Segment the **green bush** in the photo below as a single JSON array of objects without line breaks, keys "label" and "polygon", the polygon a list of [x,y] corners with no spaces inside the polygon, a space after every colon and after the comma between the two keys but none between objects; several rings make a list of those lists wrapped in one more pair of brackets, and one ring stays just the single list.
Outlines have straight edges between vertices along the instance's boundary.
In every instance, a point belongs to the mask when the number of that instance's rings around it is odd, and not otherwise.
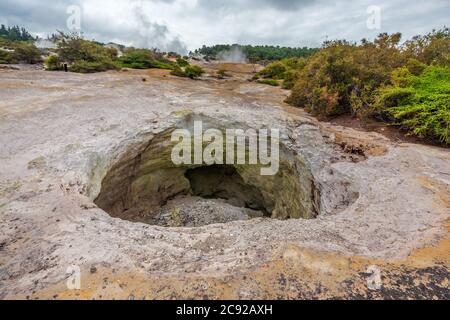
[{"label": "green bush", "polygon": [[166,69],[172,70],[174,67],[174,65],[171,61],[160,58],[153,50],[145,49],[134,49],[134,48],[126,51],[123,56],[118,59],[118,65],[124,68],[141,69],[147,69],[151,68]]},{"label": "green bush", "polygon": [[278,81],[277,80],[269,79],[263,79],[256,81],[261,84],[264,84],[272,86],[278,86],[280,85]]},{"label": "green bush", "polygon": [[14,43],[18,43],[19,42],[14,42],[10,40],[0,37],[0,47],[5,48],[10,50],[14,50]]},{"label": "green bush", "polygon": [[313,55],[307,58],[288,58],[269,64],[265,69],[252,78],[253,81],[274,83],[283,79],[282,87],[291,90],[291,94],[286,101],[294,106],[301,107],[319,117],[326,118],[346,114],[362,118],[373,117],[399,126],[412,134],[449,145],[450,92],[449,88],[450,74],[450,30],[445,28],[423,36],[419,36],[401,45],[401,33],[390,34],[382,33],[372,42],[363,39],[360,44],[343,41],[329,41]]},{"label": "green bush", "polygon": [[145,49],[130,49],[121,56],[118,60],[119,65],[124,68],[143,69],[151,68],[155,61],[153,53],[149,50]]},{"label": "green bush", "polygon": [[265,68],[254,76],[251,80],[256,81],[261,77],[267,79],[280,80],[284,80],[282,86],[285,89],[294,89],[295,84],[299,77],[299,73],[307,64],[307,59],[303,58],[287,58],[280,61],[271,63]]},{"label": "green bush", "polygon": [[190,65],[185,68],[184,72],[186,76],[192,79],[198,78],[198,77],[202,76],[205,72],[201,67],[194,65]]},{"label": "green bush", "polygon": [[304,108],[315,115],[328,117],[350,112],[351,97],[351,93],[356,81],[358,70],[353,60],[352,53],[354,49],[351,44],[343,43],[336,43],[326,48],[324,48],[311,58],[306,66],[298,72],[297,77],[290,96],[287,101],[296,106]]},{"label": "green bush", "polygon": [[295,84],[298,79],[299,75],[299,72],[294,70],[290,70],[284,73],[284,80],[282,85],[283,89],[287,89],[290,90],[294,88]]},{"label": "green bush", "polygon": [[287,70],[286,66],[281,62],[274,62],[268,65],[268,66],[258,73],[258,77],[259,76],[263,78],[279,79],[283,79],[284,78],[284,74]]},{"label": "green bush", "polygon": [[168,60],[162,60],[160,61],[154,61],[152,68],[163,69],[169,70],[173,70],[175,66],[175,64]]},{"label": "green bush", "polygon": [[409,59],[406,66],[407,66],[408,71],[412,74],[417,76],[419,75],[425,70],[426,66],[426,65],[415,59]]},{"label": "green bush", "polygon": [[46,69],[49,71],[56,71],[63,70],[63,67],[61,62],[58,56],[52,55],[50,55],[45,61]]},{"label": "green bush", "polygon": [[177,62],[178,66],[183,67],[185,67],[189,65],[189,63],[186,59],[179,57],[178,59],[177,57]]},{"label": "green bush", "polygon": [[343,41],[327,42],[322,49],[304,63],[300,64],[300,69],[295,76],[297,79],[294,86],[288,82],[286,87],[292,87],[292,92],[287,101],[295,106],[302,107],[318,116],[331,117],[343,114],[350,114],[361,118],[371,116],[371,107],[374,101],[376,90],[382,86],[390,84],[392,71],[406,63],[407,59],[399,48],[401,34],[380,34],[374,42],[363,40],[360,45]]},{"label": "green bush", "polygon": [[182,77],[187,77],[186,73],[183,70],[180,66],[176,65],[173,69],[170,74],[175,76]]},{"label": "green bush", "polygon": [[70,64],[69,71],[85,73],[98,72],[120,68],[126,68],[141,69],[156,68],[172,70],[176,64],[164,58],[162,53],[155,50],[128,48],[119,59],[117,49],[105,47],[98,42],[85,40],[77,34],[67,35],[61,32],[58,37],[58,47],[56,51],[61,62]]},{"label": "green bush", "polygon": [[439,30],[434,30],[428,34],[423,36],[417,36],[405,43],[404,48],[404,52],[408,57],[416,59],[421,62],[429,65],[431,64],[435,64],[443,66],[450,66],[450,30],[447,26]]},{"label": "green bush", "polygon": [[69,71],[77,73],[91,73],[102,72],[104,71],[117,69],[117,66],[115,65],[111,62],[106,61],[100,62],[90,62],[82,60],[78,60],[80,61],[76,61],[69,67]]},{"label": "green bush", "polygon": [[96,62],[111,62],[117,58],[118,53],[116,49],[112,48],[108,48],[96,42],[83,39],[83,38],[76,34],[68,35],[60,32],[60,36],[56,51],[61,60],[68,63],[73,63],[77,61]]},{"label": "green bush", "polygon": [[0,47],[8,50],[4,50],[0,49],[0,63],[6,64],[25,63],[33,64],[38,63],[42,61],[41,55],[41,51],[37,47],[30,43],[26,42],[16,41],[12,41],[5,39],[0,39]]},{"label": "green bush", "polygon": [[450,145],[450,67],[426,66],[420,75],[415,75],[406,68],[402,68],[395,71],[395,84],[379,90],[376,102],[374,106],[375,110],[385,119],[407,131],[409,134],[439,142],[445,145]]},{"label": "green bush", "polygon": [[61,32],[58,37],[58,44],[56,52],[60,61],[69,64],[69,71],[73,72],[84,73],[103,72],[101,71],[112,70],[119,68],[115,62],[118,53],[116,49],[112,48],[108,48],[96,42],[86,40],[76,34],[67,35]]},{"label": "green bush", "polygon": [[280,61],[289,69],[296,70],[298,70],[297,71],[302,69],[306,66],[307,62],[307,59],[302,57],[300,58],[287,58]]},{"label": "green bush", "polygon": [[17,62],[15,61],[12,53],[7,51],[1,50],[0,48],[0,64],[12,64]]},{"label": "green bush", "polygon": [[194,65],[189,65],[183,69],[180,66],[176,65],[173,69],[171,73],[171,75],[177,76],[180,77],[188,77],[192,79],[198,78],[199,77],[206,72],[201,67]]},{"label": "green bush", "polygon": [[15,45],[15,49],[13,54],[14,60],[30,64],[35,64],[42,61],[41,54],[40,50],[35,46],[31,44],[25,43],[18,43]]}]

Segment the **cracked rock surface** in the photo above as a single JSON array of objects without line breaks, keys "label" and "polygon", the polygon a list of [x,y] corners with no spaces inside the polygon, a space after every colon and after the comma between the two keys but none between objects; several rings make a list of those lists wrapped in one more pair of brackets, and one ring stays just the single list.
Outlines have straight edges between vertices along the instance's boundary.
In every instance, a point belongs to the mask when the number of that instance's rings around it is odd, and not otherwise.
[{"label": "cracked rock surface", "polygon": [[[306,114],[283,103],[286,93],[280,89],[247,82],[248,75],[240,73],[222,82],[207,76],[199,81],[175,78],[162,71],[129,71],[84,75],[38,71],[0,70],[0,298],[75,298],[80,299],[175,298],[284,298],[291,299],[314,298],[450,298],[449,287],[450,150],[427,146],[395,143],[380,135],[320,123]],[[158,226],[115,218],[93,203],[101,193],[102,183],[112,168],[128,156],[134,160],[142,147],[169,128],[182,124],[188,116],[207,118],[212,125],[280,128],[283,147],[290,162],[298,168],[300,162],[308,171],[297,170],[298,181],[313,181],[320,195],[315,206],[318,214],[315,219],[274,219],[242,216],[242,210],[218,200],[192,199],[186,203],[180,198],[161,209],[160,219],[166,220],[173,206],[181,207],[179,214],[200,223],[181,227],[170,222]],[[235,217],[212,225],[204,222],[205,217],[192,216],[193,211],[224,212]],[[68,267],[79,266],[81,273],[81,289],[72,291],[67,287]],[[369,265],[381,271],[382,286],[376,291],[367,287]],[[298,199],[294,193],[286,189],[286,199]]]}]

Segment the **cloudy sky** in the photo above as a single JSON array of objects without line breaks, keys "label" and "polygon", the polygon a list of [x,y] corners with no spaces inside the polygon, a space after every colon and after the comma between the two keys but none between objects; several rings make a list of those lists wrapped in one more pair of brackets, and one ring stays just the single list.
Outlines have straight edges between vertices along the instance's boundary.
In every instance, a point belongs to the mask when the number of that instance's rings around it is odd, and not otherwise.
[{"label": "cloudy sky", "polygon": [[[209,45],[221,43],[261,44],[291,46],[319,46],[326,39],[338,39],[359,40],[363,38],[373,38],[380,32],[402,32],[405,37],[426,33],[432,29],[450,25],[450,0],[359,0],[355,1],[345,0],[191,0],[49,0],[0,0],[0,23],[25,26],[35,34],[43,36],[56,30],[67,31],[67,20],[74,22],[71,10],[68,15],[68,8],[74,5],[80,8],[80,22],[81,30],[87,38],[91,38],[104,42],[110,41],[142,47],[158,47],[163,50],[173,50],[181,52],[197,48],[204,44]],[[367,28],[368,19],[373,22],[376,13],[367,11],[370,6],[381,7],[381,20],[380,29]]]}]

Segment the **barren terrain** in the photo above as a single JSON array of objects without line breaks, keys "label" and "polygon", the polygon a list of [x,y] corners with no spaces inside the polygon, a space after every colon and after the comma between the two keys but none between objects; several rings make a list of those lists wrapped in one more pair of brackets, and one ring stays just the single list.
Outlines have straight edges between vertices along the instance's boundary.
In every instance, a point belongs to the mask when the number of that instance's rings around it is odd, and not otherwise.
[{"label": "barren terrain", "polygon": [[[281,89],[249,82],[254,68],[239,66],[230,71],[232,77],[220,80],[208,75],[197,81],[173,77],[161,70],[112,72],[84,75],[33,70],[0,70],[0,298],[55,299],[156,299],[161,298],[214,299],[247,299],[414,298],[449,299],[450,232],[450,150],[441,148],[393,141],[381,135],[321,122],[282,102],[288,93]],[[180,188],[179,172],[172,171],[171,179],[160,172],[168,172],[164,138],[172,128],[189,127],[193,119],[200,119],[212,127],[279,128],[286,167],[283,172],[290,182],[255,180],[248,171],[241,175],[249,187],[260,189],[263,202],[275,207],[272,218],[225,201],[195,197],[190,193],[176,198],[170,188]],[[136,205],[137,200],[166,192],[165,204],[151,216]],[[81,269],[81,288],[73,291],[67,287],[68,269],[74,265]],[[374,270],[379,270],[382,285],[374,290],[368,284],[374,275]],[[115,201],[125,193],[127,198],[121,207]]]}]

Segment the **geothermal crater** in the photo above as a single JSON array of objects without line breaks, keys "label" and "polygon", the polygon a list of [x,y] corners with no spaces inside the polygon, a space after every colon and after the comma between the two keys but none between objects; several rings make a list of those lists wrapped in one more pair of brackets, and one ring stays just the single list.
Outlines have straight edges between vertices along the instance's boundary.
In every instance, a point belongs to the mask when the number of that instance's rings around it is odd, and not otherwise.
[{"label": "geothermal crater", "polygon": [[[193,118],[190,114],[186,119],[181,120],[177,127],[169,128],[137,147],[133,146],[110,169],[103,180],[100,193],[94,202],[112,216],[126,220],[164,226],[200,226],[254,218],[291,219],[314,219],[320,214],[321,193],[308,165],[300,155],[288,149],[282,142],[280,146],[279,170],[274,176],[261,175],[262,165],[243,164],[237,165],[218,164],[210,165],[174,165],[171,155],[174,144],[170,142],[173,131],[177,128],[187,129],[192,127]],[[196,121],[201,120],[208,129],[219,124],[220,120],[196,115]],[[246,123],[240,127],[235,123],[236,128],[247,128]],[[247,159],[249,138],[246,141]],[[224,150],[224,160],[228,156]]]}]

